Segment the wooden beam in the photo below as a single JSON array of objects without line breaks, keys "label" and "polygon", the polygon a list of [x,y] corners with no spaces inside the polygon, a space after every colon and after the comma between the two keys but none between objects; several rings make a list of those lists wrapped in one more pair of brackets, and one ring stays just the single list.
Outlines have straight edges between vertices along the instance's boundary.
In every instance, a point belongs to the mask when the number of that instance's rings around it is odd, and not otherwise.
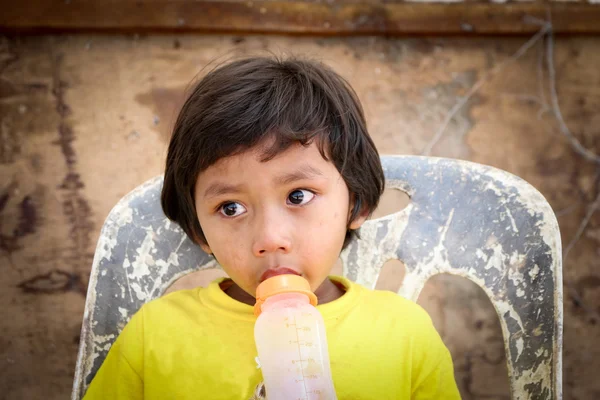
[{"label": "wooden beam", "polygon": [[476,2],[440,3],[379,0],[360,1],[352,0],[292,1],[248,0],[203,0],[195,1],[173,0],[81,0],[0,0],[0,32],[69,32],[90,31],[113,32],[216,32],[345,35],[470,34],[530,34],[540,29],[540,24],[532,23],[532,19],[546,20],[550,16],[555,33],[600,33],[600,5],[578,2],[543,1],[499,3]]}]

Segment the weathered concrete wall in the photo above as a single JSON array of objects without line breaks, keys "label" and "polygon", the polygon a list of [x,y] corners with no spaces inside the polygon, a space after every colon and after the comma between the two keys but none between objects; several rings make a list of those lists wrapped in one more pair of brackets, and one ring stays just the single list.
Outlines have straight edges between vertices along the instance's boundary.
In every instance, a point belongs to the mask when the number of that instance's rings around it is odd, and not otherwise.
[{"label": "weathered concrete wall", "polygon": [[[122,195],[148,178],[161,173],[170,127],[189,82],[207,63],[233,55],[270,51],[312,55],[328,63],[350,80],[363,102],[373,137],[381,153],[418,154],[428,151],[430,155],[463,158],[502,168],[523,177],[539,189],[557,212],[568,257],[565,263],[565,356],[564,387],[566,399],[590,399],[600,396],[599,368],[600,258],[600,217],[594,212],[599,205],[598,162],[567,139],[572,132],[584,147],[599,154],[600,98],[600,38],[564,38],[552,43],[540,35],[523,48],[528,38],[446,39],[314,38],[205,36],[69,36],[0,38],[0,305],[0,399],[64,399],[70,392],[87,280],[97,236],[105,216]],[[465,399],[505,399],[509,397],[499,322],[483,293],[473,285],[456,278],[438,277],[426,289],[421,298],[453,354],[458,382]],[[391,268],[379,287],[392,288],[399,283],[401,271]],[[549,44],[553,44],[554,63],[547,64]]]}]

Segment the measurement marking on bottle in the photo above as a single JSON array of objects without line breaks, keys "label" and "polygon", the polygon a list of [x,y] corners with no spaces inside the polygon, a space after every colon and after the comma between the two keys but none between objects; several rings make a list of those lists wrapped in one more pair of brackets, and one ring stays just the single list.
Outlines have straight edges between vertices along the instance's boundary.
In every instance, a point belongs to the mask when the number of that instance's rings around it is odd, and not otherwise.
[{"label": "measurement marking on bottle", "polygon": [[311,347],[313,346],[313,342],[305,342],[293,340],[290,340],[289,343],[290,345],[295,344],[299,345],[297,346],[300,347]]},{"label": "measurement marking on bottle", "polygon": [[[305,398],[304,400],[309,400],[308,397],[308,391],[305,380],[306,378],[304,374],[304,369],[302,366],[302,362],[300,362],[302,376],[302,380],[304,388]],[[298,346],[299,359],[302,360],[303,358],[301,352],[301,348],[298,330],[296,328],[296,334],[297,338]],[[294,324],[297,324],[296,317],[294,317]]]},{"label": "measurement marking on bottle", "polygon": [[[305,327],[296,327],[297,331],[310,332],[311,330],[311,328],[307,326],[303,326]],[[289,328],[289,325],[296,325],[294,324],[287,324]]]}]

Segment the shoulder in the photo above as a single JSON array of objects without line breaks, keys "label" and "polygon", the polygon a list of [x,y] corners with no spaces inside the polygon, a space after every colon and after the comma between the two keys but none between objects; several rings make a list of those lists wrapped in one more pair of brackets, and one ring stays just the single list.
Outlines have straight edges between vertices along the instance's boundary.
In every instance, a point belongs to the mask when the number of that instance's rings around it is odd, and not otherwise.
[{"label": "shoulder", "polygon": [[194,304],[196,299],[198,298],[198,293],[201,288],[195,288],[197,289],[183,290],[173,292],[161,297],[156,298],[142,305],[131,317],[129,324],[136,323],[141,323],[149,317],[153,317],[178,310],[187,308]]},{"label": "shoulder", "polygon": [[389,323],[396,329],[397,336],[410,340],[414,366],[425,371],[430,371],[440,366],[443,360],[449,361],[451,366],[451,360],[449,352],[427,311],[418,304],[392,292],[365,289],[364,299],[367,304],[371,304],[373,310],[393,322]]},{"label": "shoulder", "polygon": [[359,293],[359,300],[355,304],[351,313],[357,326],[363,326],[371,335],[375,334],[387,340],[386,346],[396,346],[404,353],[408,351],[411,355],[414,365],[425,370],[431,370],[440,360],[448,355],[448,351],[435,327],[431,318],[427,311],[418,304],[393,292],[368,289],[351,282],[352,289]]},{"label": "shoulder", "polygon": [[151,337],[155,337],[179,331],[186,331],[194,316],[202,314],[202,306],[198,298],[199,287],[195,289],[176,291],[162,297],[157,298],[143,305],[132,317],[123,329],[121,336],[132,336],[137,340],[142,337],[146,338]]},{"label": "shoulder", "polygon": [[429,328],[433,327],[432,321],[426,310],[418,304],[399,295],[391,291],[375,290],[368,289],[354,283],[360,292],[360,302],[356,305],[370,311],[379,314],[391,319],[400,319],[406,323],[405,325],[417,329]]},{"label": "shoulder", "polygon": [[166,312],[178,312],[178,310],[184,311],[190,308],[199,307],[199,293],[204,288],[193,288],[195,289],[179,290],[153,300],[143,305],[140,311],[144,312],[144,316],[149,316],[158,314],[162,314]]}]

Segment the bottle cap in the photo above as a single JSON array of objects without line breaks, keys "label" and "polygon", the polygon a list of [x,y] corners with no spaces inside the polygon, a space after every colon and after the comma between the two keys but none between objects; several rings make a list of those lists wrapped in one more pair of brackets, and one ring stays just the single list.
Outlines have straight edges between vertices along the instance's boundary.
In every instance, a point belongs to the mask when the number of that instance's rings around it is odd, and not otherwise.
[{"label": "bottle cap", "polygon": [[300,276],[291,274],[284,274],[269,278],[259,284],[256,290],[256,303],[254,307],[254,313],[257,317],[262,312],[261,307],[267,298],[277,294],[288,293],[299,293],[304,294],[309,297],[310,303],[314,306],[316,306],[318,302],[316,295],[311,291],[309,282],[304,278]]}]

